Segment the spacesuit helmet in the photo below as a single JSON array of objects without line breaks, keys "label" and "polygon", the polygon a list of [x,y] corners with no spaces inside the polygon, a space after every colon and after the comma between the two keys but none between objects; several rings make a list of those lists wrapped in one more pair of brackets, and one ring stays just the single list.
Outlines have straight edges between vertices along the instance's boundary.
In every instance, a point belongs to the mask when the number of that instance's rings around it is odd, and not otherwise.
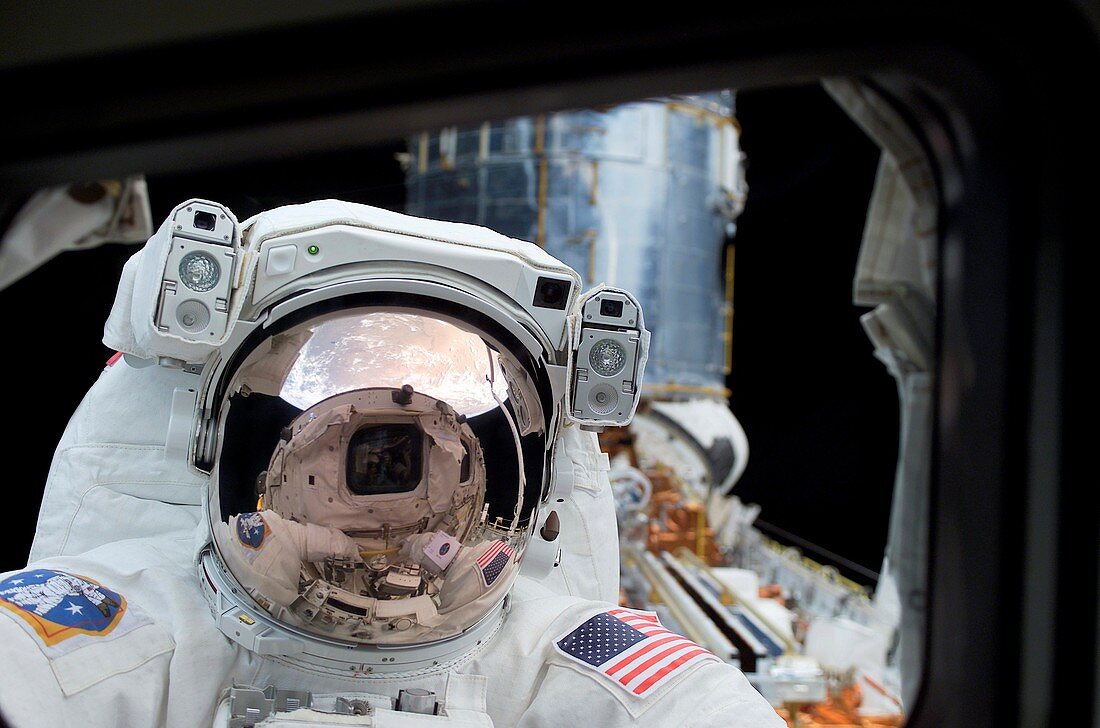
[{"label": "spacesuit helmet", "polygon": [[601,285],[582,294],[581,276],[540,248],[475,226],[427,220],[334,200],[277,208],[240,223],[226,206],[202,199],[182,202],[125,268],[103,341],[134,362],[180,367],[197,375],[194,384],[174,391],[164,456],[182,459],[209,480],[198,562],[201,583],[220,631],[252,652],[299,659],[328,668],[392,671],[423,668],[460,655],[489,634],[504,616],[506,596],[519,571],[539,579],[556,567],[560,553],[551,505],[570,497],[572,472],[558,438],[564,427],[596,428],[629,423],[638,405],[649,339],[637,299],[621,289]]},{"label": "spacesuit helmet", "polygon": [[451,637],[471,627],[502,600],[518,570],[540,496],[547,426],[529,422],[522,435],[515,422],[518,401],[538,403],[540,396],[530,376],[505,377],[504,370],[521,371],[522,363],[503,345],[466,323],[421,309],[357,306],[321,313],[264,338],[241,362],[228,386],[214,476],[219,518],[213,530],[216,545],[230,572],[268,614],[302,631],[369,644],[411,644]]}]

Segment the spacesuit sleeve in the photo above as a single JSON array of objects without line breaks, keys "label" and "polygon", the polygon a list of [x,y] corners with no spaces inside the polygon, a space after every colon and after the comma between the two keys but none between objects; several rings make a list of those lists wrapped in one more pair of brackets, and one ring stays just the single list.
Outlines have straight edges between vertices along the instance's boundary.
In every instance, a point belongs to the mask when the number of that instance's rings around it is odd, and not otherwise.
[{"label": "spacesuit sleeve", "polygon": [[518,722],[517,726],[566,725],[707,726],[739,728],[784,728],[785,723],[738,669],[703,647],[662,625],[656,613],[579,600],[562,609],[560,600],[535,598],[515,603],[513,614],[536,623],[559,610],[542,634],[541,647],[527,653],[544,655],[542,679]]},{"label": "spacesuit sleeve", "polygon": [[425,550],[437,532],[425,532],[408,537],[402,545],[398,558],[407,561],[412,561],[435,573],[442,571],[426,554]]},{"label": "spacesuit sleeve", "polygon": [[279,556],[305,562],[319,562],[333,556],[359,559],[359,549],[355,541],[336,528],[288,520],[273,511],[266,510],[256,513],[243,513],[230,517],[227,530],[237,534],[238,538],[228,538],[228,542],[236,544],[254,552],[278,552]]},{"label": "spacesuit sleeve", "polygon": [[601,450],[595,433],[582,431],[579,427],[569,426],[562,429],[560,445],[567,460],[555,471],[554,479],[564,478],[573,480],[573,491],[566,501],[555,506],[560,520],[560,546],[562,550],[561,563],[541,582],[554,592],[603,601],[617,602],[619,598],[619,547],[614,498],[608,478],[609,462]]},{"label": "spacesuit sleeve", "polygon": [[283,528],[283,520],[264,511],[261,518],[256,517],[262,514],[241,514],[230,517],[229,522],[217,522],[213,525],[222,554],[230,568],[249,592],[259,600],[266,599],[287,607],[298,595],[297,588],[301,562],[298,552],[300,547],[287,528]]},{"label": "spacesuit sleeve", "polygon": [[701,664],[673,684],[645,699],[638,699],[593,672],[559,662],[550,664],[543,683],[518,723],[519,728],[549,725],[630,725],[663,728],[667,726],[683,726],[691,728],[785,728],[786,724],[759,693],[750,685],[742,673],[731,665],[713,661]]},{"label": "spacesuit sleeve", "polygon": [[303,561],[312,562],[322,561],[333,556],[350,558],[356,560],[360,560],[359,548],[355,541],[336,528],[312,524],[305,524],[288,521],[283,521],[285,527],[294,532],[294,536],[299,546],[299,555]]},{"label": "spacesuit sleeve", "polygon": [[0,618],[0,665],[4,666],[0,680],[0,724],[9,725],[13,728],[42,725],[64,725],[63,694],[45,656],[31,638],[19,626],[7,619]]},{"label": "spacesuit sleeve", "polygon": [[756,689],[751,686],[743,674],[733,666],[716,663],[710,663],[702,666],[688,684],[679,689],[685,694],[674,696],[670,702],[680,706],[674,710],[680,712],[685,728],[706,728],[733,727],[786,728],[786,723]]},{"label": "spacesuit sleeve", "polygon": [[704,665],[687,681],[664,697],[664,702],[668,704],[662,711],[671,721],[673,715],[680,715],[684,728],[738,727],[751,728],[787,728],[787,724],[740,671],[732,665],[714,662]]},{"label": "spacesuit sleeve", "polygon": [[352,539],[337,529],[287,520],[272,511],[262,511],[257,513],[243,513],[231,517],[228,523],[217,522],[214,526],[219,532],[217,539],[231,568],[253,596],[260,596],[284,606],[291,604],[298,596],[298,577],[303,561],[322,561],[329,556],[343,556],[359,560],[358,547]]},{"label": "spacesuit sleeve", "polygon": [[[168,675],[174,644],[169,634],[159,625],[149,623],[144,617],[134,620],[140,608],[127,599],[121,620],[114,624],[108,640],[93,634],[58,639],[66,625],[58,623],[55,610],[39,616],[35,610],[0,600],[5,606],[0,606],[0,724],[14,728],[30,728],[80,725],[89,728],[121,726],[152,727],[162,724],[168,684]],[[63,603],[89,605],[69,597]],[[41,631],[36,632],[28,628],[33,620]],[[84,579],[73,579],[66,584],[71,586]],[[92,613],[91,621],[96,622],[98,613]]]}]

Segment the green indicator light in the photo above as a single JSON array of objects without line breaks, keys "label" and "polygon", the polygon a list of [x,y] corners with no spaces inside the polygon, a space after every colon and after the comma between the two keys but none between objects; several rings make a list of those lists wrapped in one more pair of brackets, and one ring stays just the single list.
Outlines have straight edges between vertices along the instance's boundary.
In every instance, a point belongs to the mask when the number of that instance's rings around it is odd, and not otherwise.
[{"label": "green indicator light", "polygon": [[307,252],[311,255],[317,255],[319,252],[319,247],[316,245],[311,245],[307,247]]}]

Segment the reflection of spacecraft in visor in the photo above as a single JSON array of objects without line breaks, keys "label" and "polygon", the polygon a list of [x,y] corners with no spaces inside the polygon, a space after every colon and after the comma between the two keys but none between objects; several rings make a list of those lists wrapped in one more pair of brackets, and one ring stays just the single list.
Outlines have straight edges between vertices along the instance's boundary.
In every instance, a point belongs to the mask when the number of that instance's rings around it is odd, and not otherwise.
[{"label": "reflection of spacecraft in visor", "polygon": [[[299,596],[289,609],[300,623],[334,636],[371,641],[396,632],[416,634],[455,622],[456,628],[469,620],[471,588],[477,577],[470,560],[494,545],[497,535],[484,529],[485,466],[480,444],[466,419],[441,400],[420,393],[407,386],[400,389],[381,387],[356,390],[327,398],[299,414],[290,425],[291,438],[279,442],[263,477],[262,488],[267,506],[285,519],[339,528],[360,546],[362,561],[333,555],[302,562]],[[471,557],[459,559],[457,553],[441,562],[440,542],[456,553],[465,548]],[[462,468],[472,453],[478,467]],[[397,391],[408,395],[398,404]]]}]

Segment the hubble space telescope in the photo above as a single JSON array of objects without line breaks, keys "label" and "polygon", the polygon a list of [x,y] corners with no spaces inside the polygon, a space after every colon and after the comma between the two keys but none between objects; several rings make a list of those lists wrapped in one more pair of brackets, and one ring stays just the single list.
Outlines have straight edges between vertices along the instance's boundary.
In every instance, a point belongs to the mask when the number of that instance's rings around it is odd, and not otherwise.
[{"label": "hubble space telescope", "polygon": [[[485,225],[537,243],[583,274],[585,286],[608,280],[636,291],[653,334],[641,409],[628,428],[604,432],[601,443],[612,458],[621,544],[623,603],[657,610],[665,619],[741,668],[776,705],[825,703],[827,682],[863,687],[862,719],[898,715],[902,689],[896,665],[886,666],[898,625],[890,574],[874,602],[865,588],[796,549],[781,545],[752,526],[760,508],[742,503],[732,491],[749,461],[749,440],[730,407],[725,380],[731,368],[736,221],[749,196],[732,91],[639,101],[606,108],[516,118],[410,136],[405,163],[409,212]],[[864,318],[864,327],[902,388],[909,451],[922,451],[929,436],[927,414],[935,260],[925,232],[934,225],[925,169],[915,154],[902,175],[892,154],[885,154],[855,282],[855,303],[873,308]],[[844,81],[826,84],[833,97],[873,134],[884,131],[891,114]],[[898,491],[919,500],[926,475],[911,470],[898,485]],[[759,598],[760,586],[768,586],[781,600]],[[854,659],[853,643],[873,657]],[[907,572],[906,589],[920,582]],[[906,653],[918,649],[907,636]],[[846,681],[835,677],[856,667]],[[792,613],[779,604],[797,604]]]}]

